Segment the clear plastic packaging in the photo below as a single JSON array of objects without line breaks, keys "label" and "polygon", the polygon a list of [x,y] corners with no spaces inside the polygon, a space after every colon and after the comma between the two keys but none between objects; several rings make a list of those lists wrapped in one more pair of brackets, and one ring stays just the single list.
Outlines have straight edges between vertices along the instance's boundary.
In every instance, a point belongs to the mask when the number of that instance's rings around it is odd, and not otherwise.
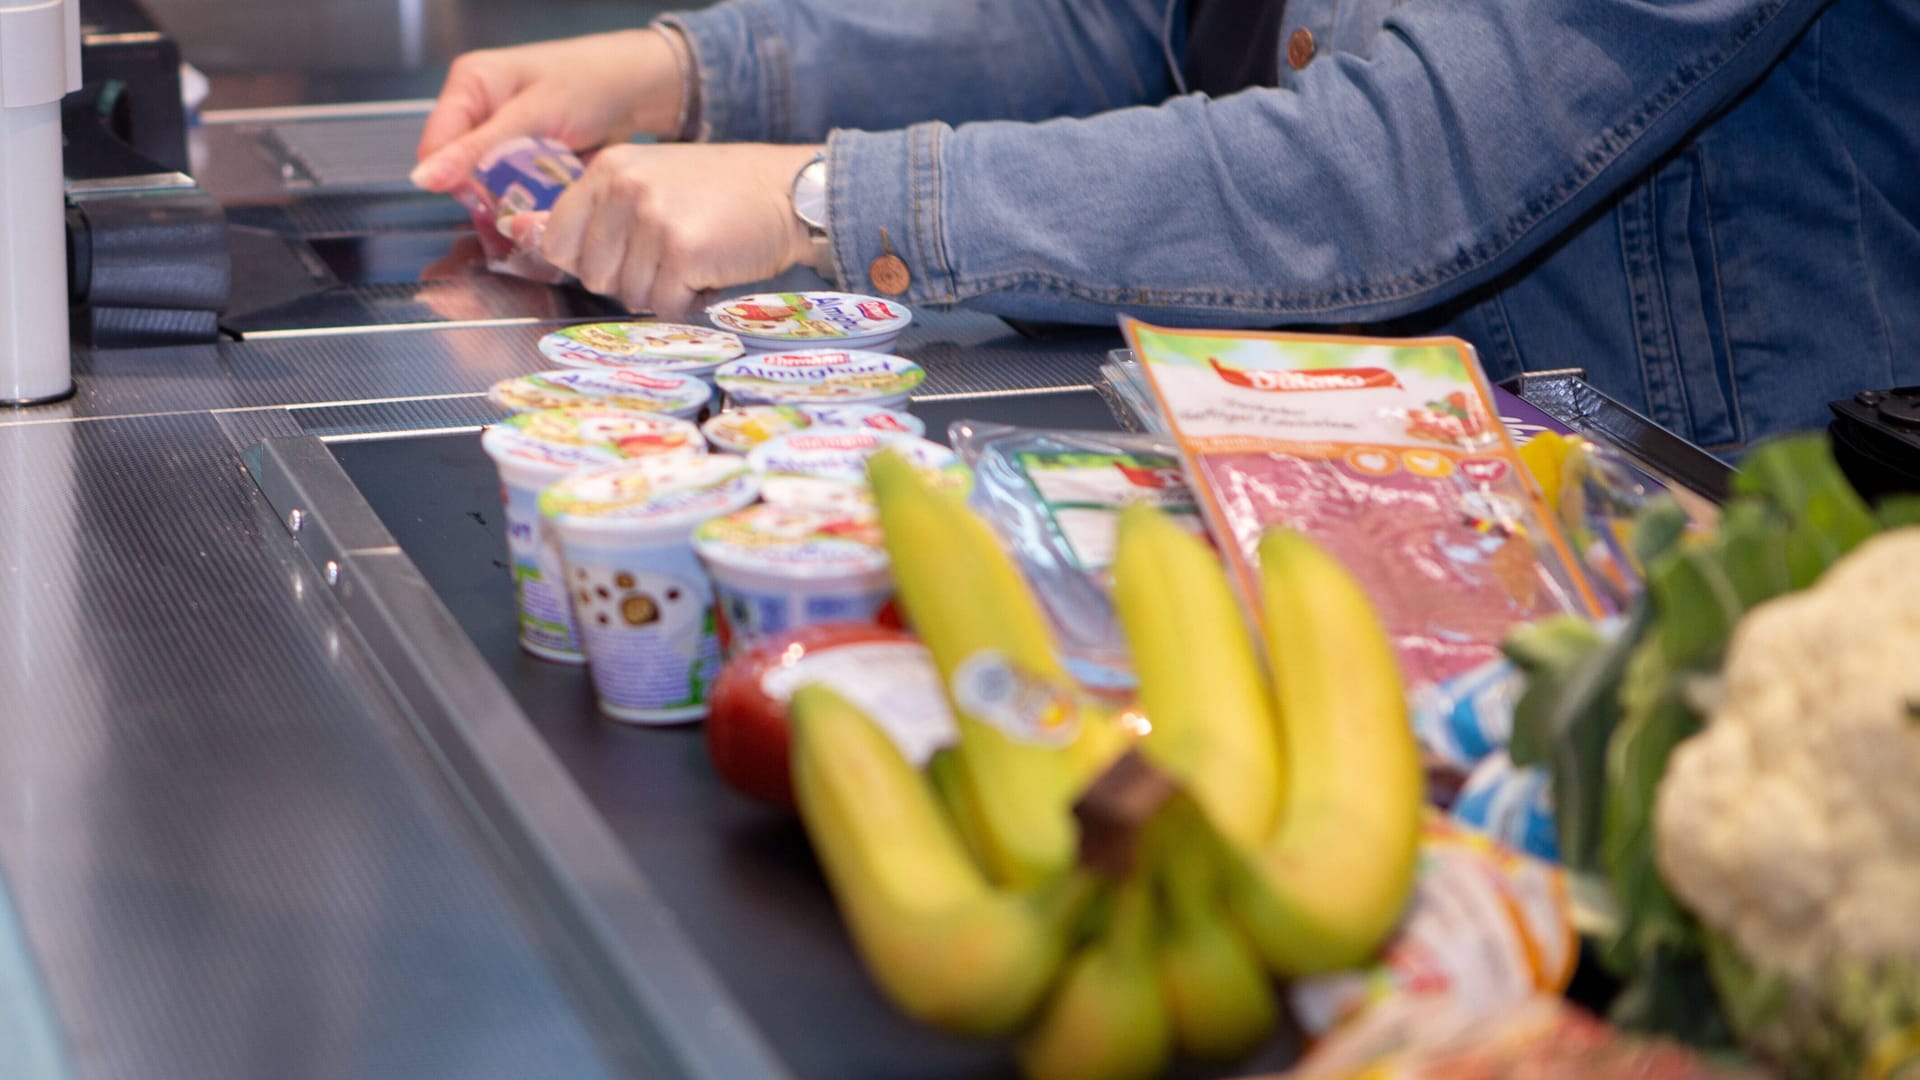
[{"label": "clear plastic packaging", "polygon": [[536,251],[522,246],[514,240],[512,222],[519,214],[548,212],[566,189],[586,171],[583,162],[564,144],[549,138],[522,136],[500,143],[481,158],[468,185],[457,195],[472,217],[490,271],[552,284],[567,282],[571,277],[548,262]]},{"label": "clear plastic packaging", "polygon": [[1130,502],[1151,501],[1202,536],[1205,527],[1183,473],[1176,447],[1167,438],[1144,435],[1031,429],[962,420],[949,428],[951,446],[974,469],[974,505],[992,522],[1009,547],[1050,618],[1070,671],[1092,691],[1121,693],[1135,685],[1126,650],[1109,598],[1110,572],[1119,509]]},{"label": "clear plastic packaging", "polygon": [[1493,393],[1469,346],[1457,339],[1375,340],[1248,332],[1169,330],[1127,320],[1125,325],[1208,519],[1245,599],[1254,596],[1260,536],[1273,527],[1288,527],[1310,536],[1339,558],[1367,590],[1395,646],[1410,692],[1442,683],[1500,657],[1500,642],[1514,626],[1560,612],[1596,616],[1600,606],[1502,423]]}]

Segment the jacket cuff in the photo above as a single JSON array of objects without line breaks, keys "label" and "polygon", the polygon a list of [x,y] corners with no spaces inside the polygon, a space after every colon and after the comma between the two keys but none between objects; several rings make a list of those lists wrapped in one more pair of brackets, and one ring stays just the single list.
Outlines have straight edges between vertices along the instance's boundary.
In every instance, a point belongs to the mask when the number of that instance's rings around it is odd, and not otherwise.
[{"label": "jacket cuff", "polygon": [[[952,304],[958,299],[944,227],[945,203],[943,156],[951,127],[933,121],[882,134],[837,129],[827,142],[829,195],[828,226],[839,283],[843,288],[902,300],[909,303]],[[875,273],[876,261],[894,255],[905,265],[908,286],[900,292],[898,274]]]},{"label": "jacket cuff", "polygon": [[792,122],[792,65],[788,44],[760,0],[732,0],[702,10],[667,13],[655,22],[681,31],[692,53],[699,93],[698,141],[786,142]]}]

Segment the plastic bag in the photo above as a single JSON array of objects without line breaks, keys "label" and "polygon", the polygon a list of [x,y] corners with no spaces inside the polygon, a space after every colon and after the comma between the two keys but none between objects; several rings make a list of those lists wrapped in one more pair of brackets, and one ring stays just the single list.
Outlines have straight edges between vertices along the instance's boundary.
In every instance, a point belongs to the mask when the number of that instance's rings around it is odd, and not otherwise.
[{"label": "plastic bag", "polygon": [[1204,526],[1173,442],[1160,436],[1030,429],[962,420],[949,428],[950,444],[975,471],[974,505],[996,526],[1050,617],[1068,669],[1091,690],[1120,693],[1134,686],[1127,650],[1109,598],[1111,563],[1120,508],[1131,502],[1150,501],[1201,536]]}]

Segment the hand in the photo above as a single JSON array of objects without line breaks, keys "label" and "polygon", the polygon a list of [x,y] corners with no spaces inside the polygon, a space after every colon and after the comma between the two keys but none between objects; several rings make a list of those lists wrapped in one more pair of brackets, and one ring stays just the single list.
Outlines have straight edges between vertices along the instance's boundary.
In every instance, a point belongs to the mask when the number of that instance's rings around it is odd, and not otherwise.
[{"label": "hand", "polygon": [[450,191],[466,181],[479,158],[494,145],[516,135],[552,136],[578,151],[623,142],[640,133],[667,136],[679,112],[683,84],[675,54],[660,32],[650,28],[467,53],[457,58],[426,124],[418,150],[420,163],[411,177],[416,185],[431,191]]},{"label": "hand", "polygon": [[[561,197],[545,223],[539,249],[552,264],[575,275],[589,289],[666,319],[686,315],[702,292],[762,280],[810,258],[808,230],[792,212],[791,185],[795,174],[819,151],[820,147],[754,144],[619,145],[598,153],[584,176]],[[517,226],[516,240],[527,241]]]}]

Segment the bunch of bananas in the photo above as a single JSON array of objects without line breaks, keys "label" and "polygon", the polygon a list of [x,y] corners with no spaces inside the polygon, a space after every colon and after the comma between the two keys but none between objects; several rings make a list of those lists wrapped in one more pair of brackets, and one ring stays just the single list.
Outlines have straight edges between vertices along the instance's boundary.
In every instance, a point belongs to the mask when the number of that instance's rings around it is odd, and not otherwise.
[{"label": "bunch of bananas", "polygon": [[895,1006],[921,1021],[961,1034],[1017,1037],[1020,1067],[1033,1079],[1152,1077],[1175,1052],[1226,1062],[1245,1056],[1274,1030],[1280,1008],[1269,975],[1290,978],[1354,967],[1371,958],[1394,928],[1412,891],[1423,779],[1391,647],[1371,606],[1345,569],[1306,538],[1277,531],[1261,547],[1264,666],[1219,562],[1205,544],[1146,506],[1123,514],[1115,566],[1115,603],[1138,671],[1140,704],[1151,725],[1136,748],[1180,788],[1137,832],[1132,872],[1117,880],[1081,866],[1074,804],[1092,781],[1137,740],[1112,711],[1082,697],[1058,659],[1042,612],[987,524],[897,456],[881,453],[869,465],[903,608],[932,653],[953,703],[960,738],[920,773],[872,720],[827,688],[805,687],[792,701],[794,787],[805,825],[865,965]]}]

